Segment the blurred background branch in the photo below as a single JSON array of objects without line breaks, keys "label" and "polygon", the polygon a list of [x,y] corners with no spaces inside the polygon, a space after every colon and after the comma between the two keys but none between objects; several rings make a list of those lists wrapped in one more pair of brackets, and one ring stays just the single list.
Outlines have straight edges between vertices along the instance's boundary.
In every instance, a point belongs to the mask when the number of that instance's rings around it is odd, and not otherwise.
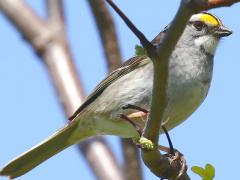
[{"label": "blurred background branch", "polygon": [[110,72],[114,70],[120,66],[121,65],[121,61],[122,59],[118,42],[115,25],[111,14],[106,6],[105,2],[102,0],[88,0],[89,5],[94,18],[96,23],[99,35],[101,39],[102,44],[106,60],[108,69]]},{"label": "blurred background branch", "polygon": [[[110,72],[114,70],[120,66],[121,64],[121,56],[115,25],[112,16],[107,7],[105,1],[101,0],[88,0],[89,4],[91,10],[96,23],[97,27],[104,51],[105,56],[107,63],[109,73]],[[121,142],[123,150],[124,162],[123,166],[124,175],[126,180],[141,180],[142,178],[141,163],[140,158],[137,147],[136,146],[132,141],[131,139],[123,139],[122,137]]]},{"label": "blurred background branch", "polygon": [[[68,41],[65,29],[64,14],[63,2],[60,0],[47,0],[47,10],[49,18],[46,22],[38,16],[24,0],[0,0],[0,9],[31,45],[36,52],[38,56],[42,59],[45,64],[59,98],[67,118],[80,106],[83,101],[85,95],[80,81],[78,75],[71,52],[69,48]],[[91,167],[95,175],[99,179],[123,179],[123,177],[121,169],[105,140],[101,137],[97,137],[86,141],[78,146],[80,150],[84,155]]]}]

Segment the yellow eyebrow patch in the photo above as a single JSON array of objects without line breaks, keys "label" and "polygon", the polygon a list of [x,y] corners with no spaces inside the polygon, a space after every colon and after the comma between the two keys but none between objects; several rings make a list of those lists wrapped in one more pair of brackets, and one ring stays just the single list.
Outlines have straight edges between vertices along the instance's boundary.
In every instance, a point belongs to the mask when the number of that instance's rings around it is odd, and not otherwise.
[{"label": "yellow eyebrow patch", "polygon": [[217,19],[216,17],[206,13],[207,14],[203,13],[205,14],[202,14],[199,16],[200,20],[207,24],[209,24],[213,26],[219,26],[220,24],[219,19],[218,21],[218,17]]}]

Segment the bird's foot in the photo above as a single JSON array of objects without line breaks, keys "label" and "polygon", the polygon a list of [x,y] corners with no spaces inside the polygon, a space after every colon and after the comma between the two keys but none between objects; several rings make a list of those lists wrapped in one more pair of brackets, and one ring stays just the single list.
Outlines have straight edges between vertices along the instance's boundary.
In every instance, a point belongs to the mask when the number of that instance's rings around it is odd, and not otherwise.
[{"label": "bird's foot", "polygon": [[180,163],[181,168],[178,175],[176,179],[180,178],[182,175],[186,174],[187,170],[187,168],[186,159],[185,159],[183,154],[177,150],[173,148],[173,144],[172,143],[169,135],[166,128],[163,125],[162,127],[167,137],[167,138],[169,145],[169,147],[167,147],[160,145],[158,147],[159,150],[162,151],[166,152],[167,153],[163,155],[167,157],[168,157],[170,161],[170,165],[172,166],[176,166]]},{"label": "bird's foot", "polygon": [[[167,130],[163,125],[162,128],[163,129],[168,141],[169,145],[169,147],[161,146],[163,145],[158,145],[158,150],[166,152],[167,153],[163,155],[166,157],[168,157],[170,162],[171,166],[178,166],[180,163],[181,168],[177,177],[177,179],[183,175],[186,174],[187,170],[187,166],[186,161],[183,154],[178,151],[179,150],[174,149],[173,145]],[[146,117],[148,113],[148,111],[140,107],[133,105],[129,104],[125,106],[121,109],[132,109],[140,111],[129,115],[125,115],[123,114],[119,116],[132,124],[136,129],[141,137],[137,143],[137,146],[142,149],[145,150],[149,151],[153,149],[154,147],[154,145],[152,141],[144,137],[142,137],[142,130],[131,120],[132,116],[133,118],[137,116]]]},{"label": "bird's foot", "polygon": [[[180,170],[178,175],[176,179],[180,178],[182,175],[186,174],[187,170],[187,168],[186,159],[185,159],[183,154],[177,150],[175,149],[174,148],[174,153],[171,153],[167,152],[167,153],[162,156],[164,156],[168,158],[169,158],[170,164],[172,166],[176,167],[180,164],[181,169]],[[159,146],[159,150],[162,150],[162,147],[164,146]],[[164,149],[166,148],[168,147],[164,147]]]}]

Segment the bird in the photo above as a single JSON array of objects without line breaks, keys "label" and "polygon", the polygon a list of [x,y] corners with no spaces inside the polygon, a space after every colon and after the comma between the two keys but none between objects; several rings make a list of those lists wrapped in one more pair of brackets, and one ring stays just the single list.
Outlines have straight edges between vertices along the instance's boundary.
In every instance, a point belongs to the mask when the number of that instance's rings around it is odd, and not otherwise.
[{"label": "bird", "polygon": [[[69,119],[69,123],[45,140],[30,149],[8,163],[0,170],[0,176],[7,176],[12,179],[23,175],[54,155],[68,147],[95,135],[114,135],[135,140],[140,136],[131,122],[121,119],[122,115],[131,118],[133,123],[138,127],[143,128],[146,121],[144,114],[133,108],[126,108],[130,105],[148,110],[150,109],[152,95],[153,79],[153,64],[151,59],[146,55],[138,55],[131,58],[124,63],[117,69],[109,74],[93,91],[84,102]],[[162,119],[162,124],[169,131],[187,119],[201,104],[208,94],[211,82],[213,70],[213,61],[215,53],[221,38],[232,34],[232,31],[224,25],[218,17],[208,12],[202,12],[191,16],[169,59],[166,95],[167,102]],[[160,45],[171,24],[171,23],[153,39],[151,43],[156,47]]]}]

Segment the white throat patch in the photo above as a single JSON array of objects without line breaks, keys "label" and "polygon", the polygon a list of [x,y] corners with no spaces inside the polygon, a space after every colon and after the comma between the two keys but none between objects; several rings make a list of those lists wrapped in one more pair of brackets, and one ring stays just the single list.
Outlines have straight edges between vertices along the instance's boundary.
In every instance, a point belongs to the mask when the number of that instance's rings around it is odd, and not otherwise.
[{"label": "white throat patch", "polygon": [[199,37],[194,41],[195,45],[199,46],[200,47],[202,46],[204,48],[205,52],[210,53],[212,55],[214,55],[215,52],[218,44],[219,43],[219,39],[218,39],[214,37],[209,35],[204,35],[206,36]]}]

